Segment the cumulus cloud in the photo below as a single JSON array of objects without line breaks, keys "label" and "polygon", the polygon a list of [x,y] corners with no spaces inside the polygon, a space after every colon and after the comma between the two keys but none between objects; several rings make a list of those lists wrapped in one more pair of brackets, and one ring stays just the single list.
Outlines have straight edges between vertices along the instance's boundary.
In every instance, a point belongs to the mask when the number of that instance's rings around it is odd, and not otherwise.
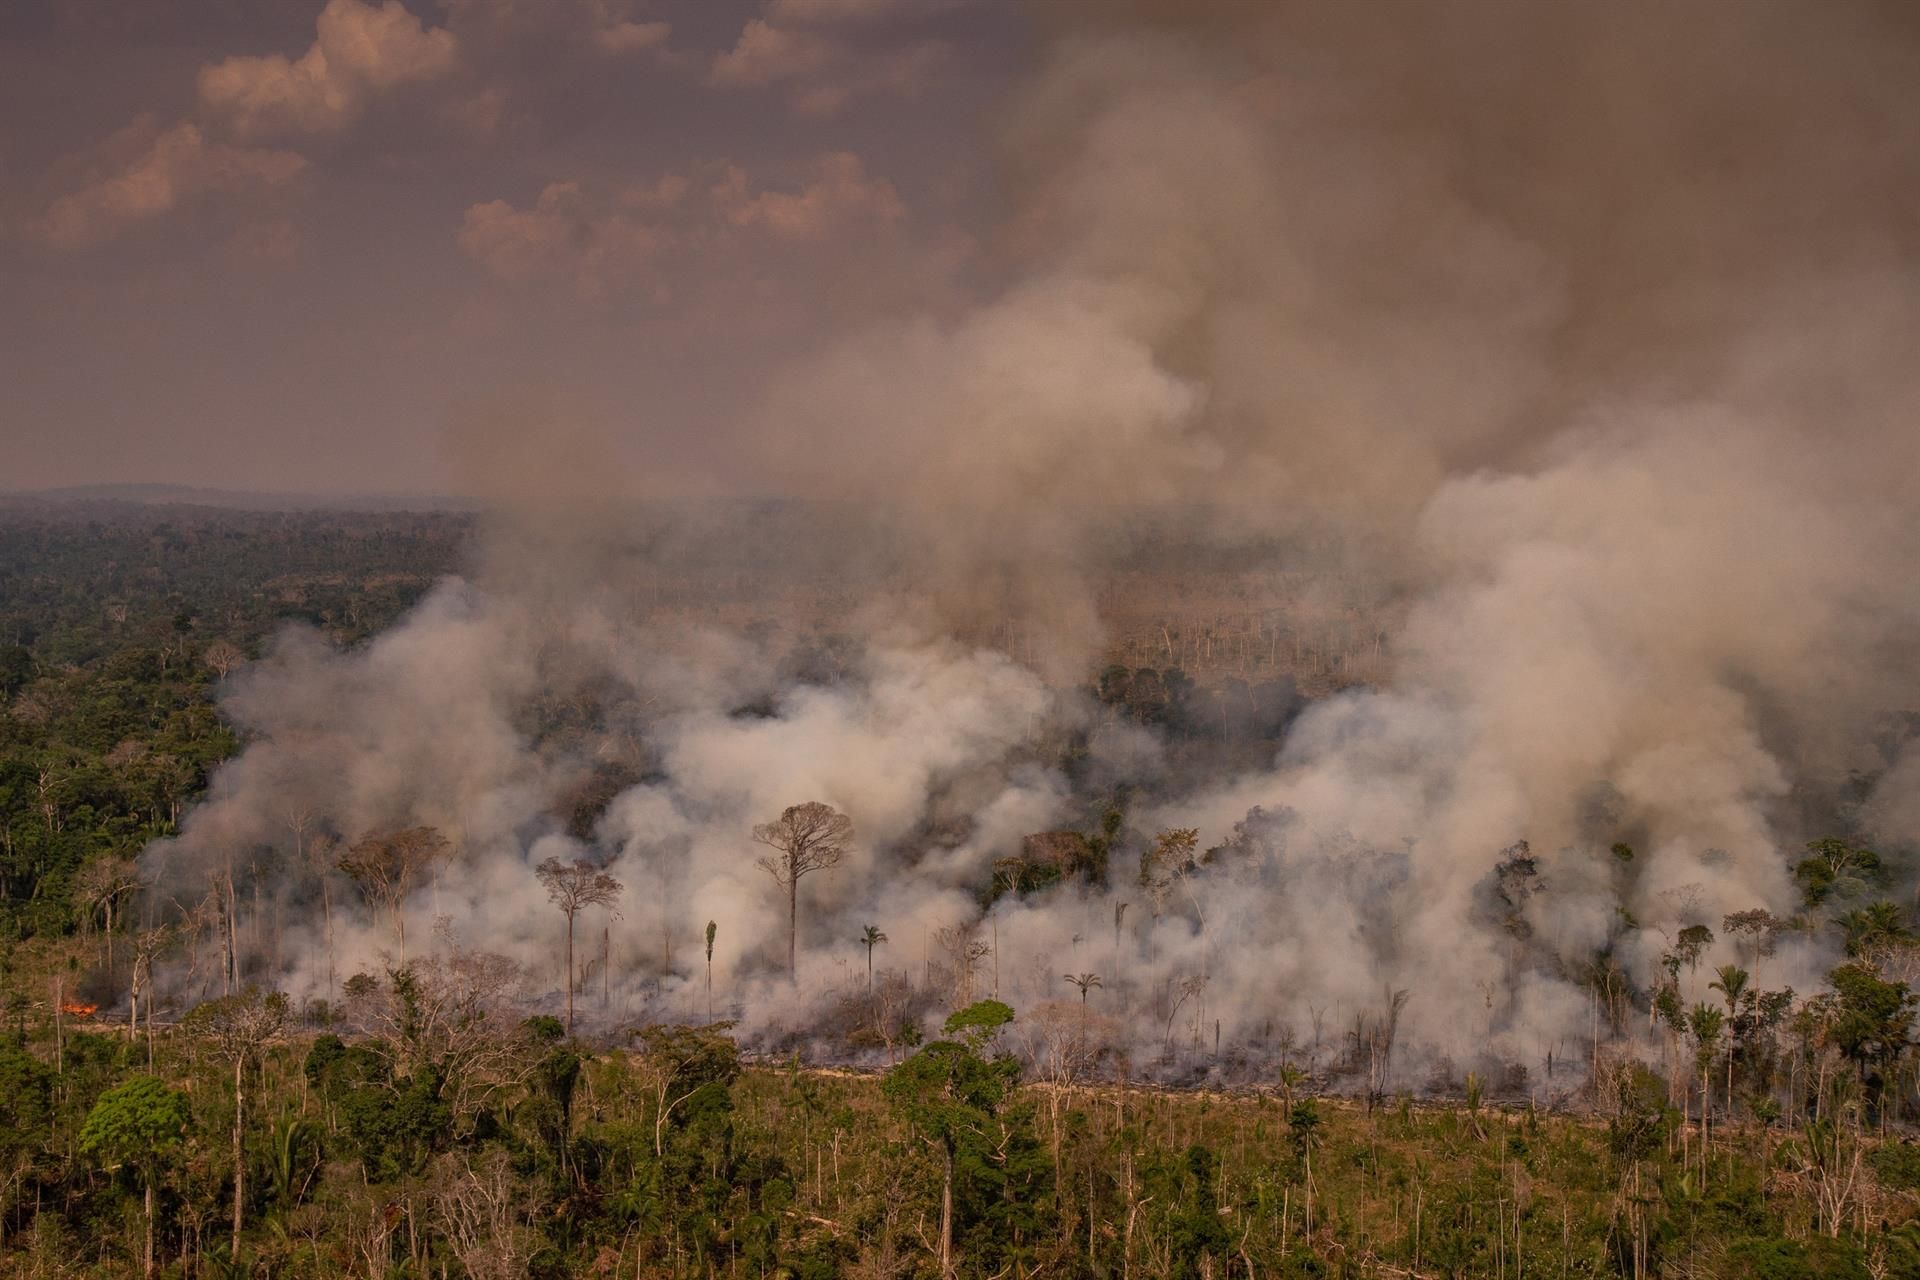
[{"label": "cumulus cloud", "polygon": [[307,160],[289,150],[235,146],[211,140],[194,124],[184,121],[163,129],[149,119],[131,125],[100,148],[88,181],[52,201],[36,224],[41,238],[58,249],[75,249],[107,240],[138,224],[150,222],[211,195],[250,196],[287,186],[307,169]]},{"label": "cumulus cloud", "polygon": [[469,207],[457,239],[462,249],[494,275],[509,282],[522,283],[541,278],[566,278],[583,298],[597,298],[644,273],[670,236],[667,230],[650,223],[623,208],[593,198],[576,182],[549,184],[530,208],[518,209],[501,199]]},{"label": "cumulus cloud", "polygon": [[638,21],[624,20],[596,28],[592,37],[595,46],[605,54],[624,55],[664,48],[671,35],[671,24],[663,21]]},{"label": "cumulus cloud", "polygon": [[797,190],[740,194],[726,214],[734,226],[762,228],[780,239],[800,241],[819,240],[851,224],[890,224],[906,217],[906,209],[891,181],[869,175],[859,155],[840,151],[820,158],[815,164],[812,180]]},{"label": "cumulus cloud", "polygon": [[550,183],[529,207],[519,208],[502,199],[469,207],[457,237],[461,249],[495,276],[507,282],[564,281],[583,299],[599,299],[650,280],[665,248],[741,247],[733,241],[746,234],[784,244],[817,244],[852,230],[890,227],[906,219],[907,208],[889,179],[870,174],[858,155],[837,151],[820,157],[810,167],[805,181],[791,188],[761,188],[745,170],[729,164],[705,179],[672,173],[607,192],[579,182]]},{"label": "cumulus cloud", "polygon": [[778,4],[769,10],[769,16],[748,21],[733,47],[716,55],[708,71],[708,82],[716,88],[737,90],[779,87],[787,89],[791,106],[799,115],[826,116],[837,113],[857,96],[877,93],[912,94],[919,92],[950,51],[944,41],[932,38],[914,40],[898,47],[861,48],[840,33],[825,34],[816,28],[834,18],[871,17],[897,5],[852,4],[845,0],[813,7],[795,6],[791,14]]},{"label": "cumulus cloud", "polygon": [[210,116],[228,122],[242,137],[287,133],[322,134],[336,131],[353,122],[382,94],[446,76],[456,67],[457,47],[452,31],[426,26],[397,0],[389,0],[377,7],[358,0],[329,0],[318,19],[316,40],[297,61],[280,54],[232,57],[201,69],[198,86],[200,105]]},{"label": "cumulus cloud", "polygon": [[842,52],[833,42],[812,33],[779,26],[763,19],[754,19],[745,25],[734,47],[716,56],[709,75],[714,86],[726,88],[756,88],[817,74],[841,58]]}]

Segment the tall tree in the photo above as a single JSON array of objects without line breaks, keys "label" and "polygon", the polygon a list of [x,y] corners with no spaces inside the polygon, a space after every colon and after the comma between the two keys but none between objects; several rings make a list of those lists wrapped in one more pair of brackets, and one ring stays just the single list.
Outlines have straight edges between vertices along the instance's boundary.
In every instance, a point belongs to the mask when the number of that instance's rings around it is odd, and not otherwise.
[{"label": "tall tree", "polygon": [[583,859],[568,863],[550,856],[536,870],[537,877],[546,888],[551,901],[565,916],[566,1032],[571,1037],[574,1020],[575,965],[574,960],[574,930],[577,913],[590,906],[605,906],[611,911],[624,890],[621,882]]},{"label": "tall tree", "polygon": [[717,934],[717,922],[709,920],[705,929],[706,992],[707,1000],[707,1015],[710,1023],[712,1020],[712,963],[715,941]]},{"label": "tall tree", "polygon": [[242,992],[205,1003],[192,1010],[183,1021],[183,1029],[206,1044],[217,1057],[231,1064],[234,1107],[232,1136],[233,1184],[231,1258],[238,1261],[243,1220],[245,1167],[243,1141],[245,1117],[245,1069],[284,1032],[287,1012],[287,998],[279,992],[264,993],[252,986]]},{"label": "tall tree", "polygon": [[354,880],[370,904],[387,912],[394,926],[401,964],[405,962],[405,931],[404,904],[410,893],[432,873],[451,851],[449,841],[436,829],[429,826],[419,826],[368,835],[352,845],[338,863],[340,870]]},{"label": "tall tree", "polygon": [[79,1150],[115,1165],[132,1165],[137,1171],[142,1182],[145,1229],[142,1274],[150,1279],[155,1273],[155,1191],[165,1153],[184,1138],[191,1116],[186,1095],[149,1076],[135,1076],[101,1096],[88,1116],[79,1134]]},{"label": "tall tree", "polygon": [[872,998],[873,982],[872,954],[875,946],[888,942],[888,936],[874,925],[870,924],[865,927],[859,940],[866,952],[867,982],[869,1002]]},{"label": "tall tree", "polygon": [[987,999],[959,1010],[946,1020],[944,1038],[929,1044],[890,1071],[882,1090],[922,1140],[941,1155],[942,1187],[937,1263],[942,1280],[955,1276],[953,1252],[955,1168],[963,1156],[990,1159],[993,1115],[1019,1080],[1020,1064],[1008,1053],[986,1054],[995,1036],[1014,1016],[1006,1004]]},{"label": "tall tree", "polygon": [[799,881],[808,874],[837,866],[844,857],[854,829],[850,817],[821,802],[808,802],[786,808],[776,821],[753,827],[753,840],[774,850],[774,854],[757,859],[756,865],[769,874],[788,897],[789,917],[789,978],[797,982],[797,893]]}]

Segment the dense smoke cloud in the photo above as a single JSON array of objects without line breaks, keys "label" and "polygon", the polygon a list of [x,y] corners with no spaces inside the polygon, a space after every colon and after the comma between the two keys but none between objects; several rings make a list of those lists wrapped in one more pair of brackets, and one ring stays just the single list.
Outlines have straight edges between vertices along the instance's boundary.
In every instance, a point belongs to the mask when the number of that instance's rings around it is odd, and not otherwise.
[{"label": "dense smoke cloud", "polygon": [[[234,687],[227,709],[256,740],[179,840],[148,857],[178,871],[250,843],[285,847],[284,796],[303,795],[338,833],[430,822],[455,836],[460,868],[413,905],[550,973],[556,924],[530,868],[557,849],[606,861],[631,890],[609,942],[626,1012],[697,1013],[699,928],[717,921],[716,977],[752,1032],[804,1031],[850,983],[862,924],[890,931],[889,969],[933,970],[933,930],[974,923],[991,869],[1030,833],[1086,821],[1117,783],[1140,796],[1095,882],[1000,898],[984,922],[996,987],[1019,1003],[1060,997],[1060,973],[1101,970],[1135,1047],[1188,1043],[1317,1039],[1407,988],[1404,1041],[1467,1061],[1484,1050],[1521,1063],[1584,1036],[1590,1014],[1580,974],[1606,952],[1644,989],[1677,930],[1753,907],[1792,911],[1791,851],[1850,822],[1897,853],[1920,833],[1889,713],[1915,707],[1920,375],[1915,369],[1920,33],[1906,9],[1875,3],[1671,5],[1138,3],[1051,7],[1049,56],[1008,116],[1004,290],[958,317],[894,318],[834,340],[779,381],[762,436],[772,467],[803,493],[885,508],[913,589],[845,610],[857,638],[828,678],[793,658],[806,639],[695,629],[624,591],[621,551],[510,532],[472,584],[448,584],[396,631],[354,655],[294,636]],[[1337,527],[1407,603],[1391,682],[1311,705],[1267,765],[1219,777],[1066,690],[1098,653],[1097,583],[1118,530],[1164,511],[1207,511],[1206,544]],[[855,855],[806,887],[798,1002],[772,959],[783,906],[754,860],[749,828],[799,800],[825,800],[855,819]],[[982,608],[1013,611],[1051,640],[1028,664],[956,641]],[[1219,853],[1148,892],[1134,874],[1155,830],[1187,826]],[[622,781],[591,828],[565,835],[561,798],[595,775]],[[1514,841],[1529,841],[1543,888],[1500,898],[1492,869]],[[1768,981],[1806,985],[1826,957],[1817,938],[1788,946]],[[1882,779],[1864,809],[1834,806],[1850,774]],[[317,973],[310,951],[281,957],[296,986]],[[363,919],[351,945],[362,964],[380,940]]]}]

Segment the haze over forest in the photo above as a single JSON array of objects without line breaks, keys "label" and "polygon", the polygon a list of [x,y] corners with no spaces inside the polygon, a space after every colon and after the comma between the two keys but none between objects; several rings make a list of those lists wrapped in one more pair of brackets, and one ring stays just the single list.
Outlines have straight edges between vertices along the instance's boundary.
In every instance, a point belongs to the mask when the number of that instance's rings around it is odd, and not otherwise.
[{"label": "haze over forest", "polygon": [[[323,1000],[427,945],[492,948],[561,987],[545,864],[591,868],[619,885],[619,923],[590,909],[606,1021],[727,1011],[751,1040],[791,1045],[842,1019],[865,927],[890,935],[875,962],[904,985],[882,1037],[988,988],[1015,1003],[1061,999],[1064,974],[1101,973],[1122,1040],[1141,1062],[1224,1044],[1258,1061],[1337,1019],[1412,1047],[1407,1072],[1528,1063],[1594,1039],[1596,965],[1650,1001],[1689,928],[1717,934],[1693,966],[1767,956],[1782,985],[1816,987],[1843,945],[1818,916],[1914,895],[1920,438],[1916,311],[1916,18],[1874,0],[1697,7],[1164,0],[1034,4],[774,0],[759,6],[329,2],[188,17],[29,6],[8,19],[12,94],[69,69],[103,92],[55,132],[10,140],[6,251],[27,284],[6,307],[47,317],[9,351],[7,419],[27,486],[159,482],[289,491],[454,493],[486,510],[460,565],[390,629],[350,647],[296,626],[223,674],[219,708],[244,748],[138,867],[159,902],[213,901],[228,930],[226,972]],[[830,809],[833,855],[801,879],[774,823],[807,804]],[[1833,856],[1833,901],[1808,898],[1808,841],[1877,851],[1871,884]],[[1747,944],[1722,927],[1735,916],[1770,922]],[[368,890],[372,852],[407,870]]]}]

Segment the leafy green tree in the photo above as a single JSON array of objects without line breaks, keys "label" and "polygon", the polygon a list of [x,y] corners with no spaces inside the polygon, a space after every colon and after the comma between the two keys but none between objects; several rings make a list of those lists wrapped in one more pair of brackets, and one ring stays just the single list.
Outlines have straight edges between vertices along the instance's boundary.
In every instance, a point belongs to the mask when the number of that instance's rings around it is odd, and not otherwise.
[{"label": "leafy green tree", "polygon": [[1907,941],[1913,936],[1905,924],[1900,907],[1891,901],[1879,900],[1842,915],[1837,922],[1844,935],[1846,954],[1851,958],[1859,958],[1890,944]]},{"label": "leafy green tree", "polygon": [[154,1231],[155,1219],[155,1193],[167,1153],[182,1141],[192,1119],[186,1096],[150,1076],[135,1076],[102,1096],[88,1116],[79,1135],[80,1151],[108,1162],[110,1167],[131,1166],[137,1170],[143,1187],[145,1230],[142,1274],[151,1278],[155,1271]]},{"label": "leafy green tree", "polygon": [[947,1018],[942,1039],[930,1042],[889,1072],[882,1089],[891,1104],[922,1140],[940,1155],[942,1176],[941,1208],[937,1258],[940,1275],[946,1280],[954,1276],[955,1176],[979,1169],[990,1157],[995,1115],[1019,1080],[1020,1066],[1010,1054],[986,1052],[999,1031],[1014,1019],[1011,1007],[989,999],[971,1004]]},{"label": "leafy green tree", "polygon": [[231,1258],[239,1258],[245,1199],[244,1127],[245,1123],[245,1070],[284,1030],[287,1013],[287,998],[279,992],[264,993],[253,987],[239,993],[203,1004],[190,1011],[182,1025],[189,1034],[203,1041],[218,1057],[231,1064],[234,1113],[232,1132],[233,1184]]},{"label": "leafy green tree", "polygon": [[1876,1073],[1883,1073],[1910,1044],[1916,998],[1905,983],[1885,980],[1863,964],[1847,964],[1833,970],[1828,978],[1835,995],[1835,1013],[1830,1033],[1834,1044],[1855,1064],[1863,1084],[1874,1085]]},{"label": "leafy green tree", "polygon": [[1832,898],[1858,897],[1881,876],[1882,864],[1878,854],[1869,849],[1852,845],[1839,838],[1825,838],[1808,842],[1809,856],[1795,864],[1794,877],[1801,887],[1805,903],[1809,908],[1818,907]]}]

